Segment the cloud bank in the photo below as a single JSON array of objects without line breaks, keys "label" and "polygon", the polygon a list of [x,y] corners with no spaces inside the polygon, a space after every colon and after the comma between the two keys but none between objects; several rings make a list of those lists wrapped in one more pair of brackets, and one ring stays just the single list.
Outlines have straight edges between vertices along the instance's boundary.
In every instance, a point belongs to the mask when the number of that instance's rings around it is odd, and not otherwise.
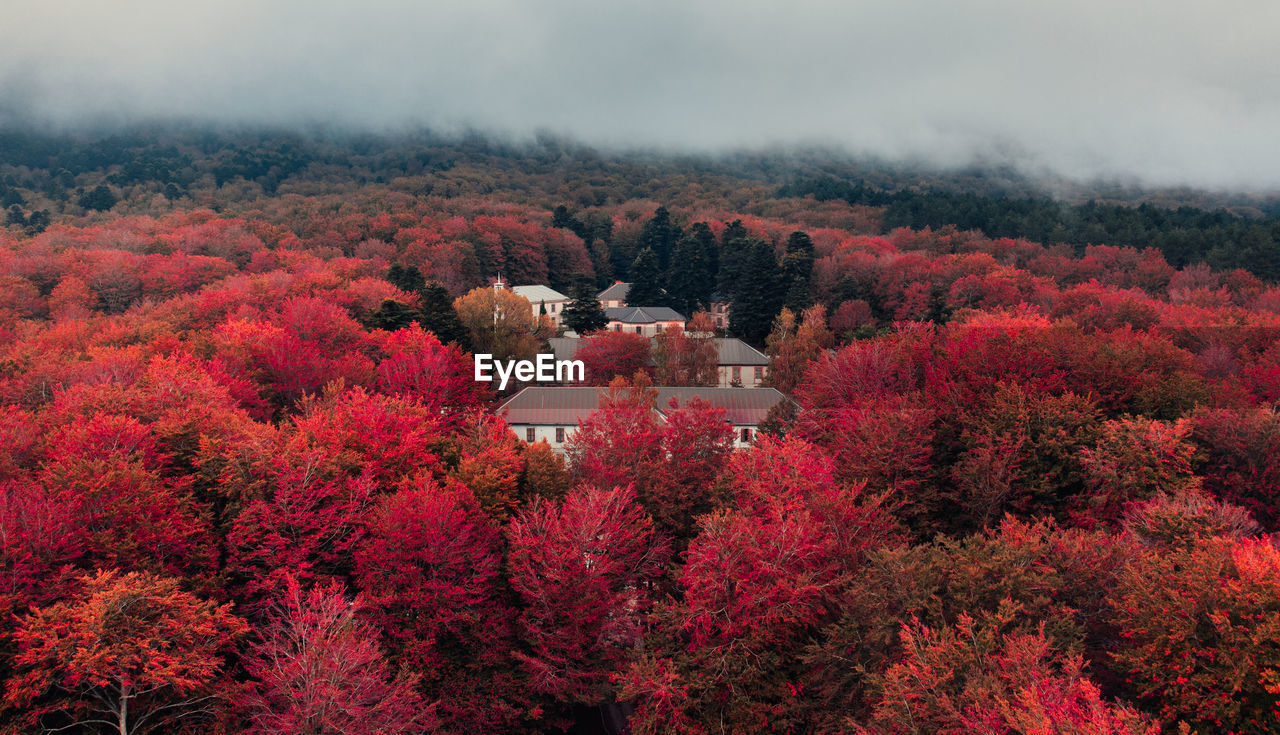
[{"label": "cloud bank", "polygon": [[381,130],[423,125],[442,130],[475,129],[522,136],[543,129],[602,146],[653,146],[707,152],[772,145],[837,145],[851,152],[951,166],[983,160],[1078,177],[1122,176],[1162,185],[1280,189],[1280,4],[1250,0],[1188,1],[1086,0],[1046,3],[1017,0],[911,0],[675,1],[464,0],[347,2],[262,0],[94,2],[90,0],[44,0],[9,7],[0,40],[0,108],[61,123],[177,117],[237,123],[326,124]]}]

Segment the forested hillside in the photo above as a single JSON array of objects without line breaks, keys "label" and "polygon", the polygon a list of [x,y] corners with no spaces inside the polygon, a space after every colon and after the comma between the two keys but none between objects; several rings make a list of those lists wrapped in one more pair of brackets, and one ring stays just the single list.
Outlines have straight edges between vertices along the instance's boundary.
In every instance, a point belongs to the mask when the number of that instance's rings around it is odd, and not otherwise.
[{"label": "forested hillside", "polygon": [[[0,132],[0,190],[9,223],[0,232],[0,491],[3,725],[5,732],[256,733],[582,732],[679,733],[926,732],[1269,733],[1280,723],[1280,353],[1279,220],[1268,199],[1191,193],[1173,210],[1148,201],[1058,202],[1021,180],[1004,197],[957,173],[922,179],[800,156],[705,159],[601,153],[554,138],[518,145],[491,141],[156,128],[98,136]],[[655,418],[653,383],[680,373],[616,351],[593,366],[606,401],[572,436],[566,455],[520,440],[497,414],[490,384],[474,382],[469,348],[499,339],[471,301],[496,278],[583,293],[625,279],[692,316],[718,296],[732,303],[729,331],[770,355],[769,380],[799,406],[769,417],[751,448],[736,450],[722,411],[696,401]],[[546,350],[537,323],[519,326],[500,347],[515,356]]]}]

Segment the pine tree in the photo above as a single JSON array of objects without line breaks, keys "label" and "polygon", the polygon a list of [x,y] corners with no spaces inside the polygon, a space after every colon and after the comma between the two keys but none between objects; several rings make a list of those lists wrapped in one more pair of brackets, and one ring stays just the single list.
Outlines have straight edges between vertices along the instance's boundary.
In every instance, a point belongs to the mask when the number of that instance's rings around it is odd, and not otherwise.
[{"label": "pine tree", "polygon": [[393,331],[409,327],[413,322],[420,321],[421,317],[418,311],[398,301],[387,299],[382,302],[379,309],[368,316],[364,321],[369,328]]},{"label": "pine tree", "polygon": [[711,229],[706,222],[696,222],[690,228],[686,236],[697,242],[702,252],[702,257],[706,267],[709,281],[704,288],[708,296],[713,290],[718,276],[720,264],[719,259],[719,246]]},{"label": "pine tree", "polygon": [[749,342],[760,344],[768,334],[774,319],[781,307],[778,269],[772,246],[757,240],[750,247],[743,260],[743,268],[739,284],[734,293],[730,318],[730,331]]},{"label": "pine tree", "polygon": [[576,279],[571,291],[574,300],[563,310],[563,320],[570,328],[579,335],[584,335],[606,328],[608,320],[589,280],[581,276]]},{"label": "pine tree", "polygon": [[802,311],[812,302],[811,281],[814,259],[814,246],[809,236],[804,231],[797,231],[790,234],[782,264],[782,285],[785,289],[785,305],[797,314]]},{"label": "pine tree", "polygon": [[672,253],[681,236],[681,228],[673,222],[668,211],[665,207],[658,207],[653,216],[645,225],[640,236],[640,249],[649,248],[656,254],[660,268],[665,271],[670,263]]},{"label": "pine tree", "polygon": [[422,288],[419,292],[420,299],[419,304],[420,323],[423,329],[432,332],[443,344],[455,343],[464,349],[471,349],[469,333],[460,320],[446,289],[438,283],[432,282]]},{"label": "pine tree", "polygon": [[100,184],[94,189],[82,195],[78,201],[78,205],[88,210],[106,211],[114,207],[118,199],[105,184]]},{"label": "pine tree", "polygon": [[630,269],[632,281],[627,296],[627,304],[631,306],[659,306],[666,305],[666,297],[659,283],[661,272],[657,256],[651,248],[643,248],[637,256]]},{"label": "pine tree", "polygon": [[674,251],[668,278],[670,289],[670,301],[673,307],[685,314],[691,314],[707,304],[712,280],[706,260],[703,245],[691,232],[682,238]]},{"label": "pine tree", "polygon": [[742,279],[747,257],[751,244],[751,240],[745,228],[740,220],[735,220],[723,232],[719,249],[717,281],[717,289],[727,296],[733,297]]},{"label": "pine tree", "polygon": [[385,279],[406,293],[417,293],[425,289],[425,280],[419,269],[415,266],[405,266],[398,263],[391,265]]}]

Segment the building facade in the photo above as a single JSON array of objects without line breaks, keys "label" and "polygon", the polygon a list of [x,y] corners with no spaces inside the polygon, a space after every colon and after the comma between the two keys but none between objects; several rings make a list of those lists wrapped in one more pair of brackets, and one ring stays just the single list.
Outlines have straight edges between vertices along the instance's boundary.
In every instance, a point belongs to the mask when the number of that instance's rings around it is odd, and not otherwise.
[{"label": "building facade", "polygon": [[[596,387],[552,387],[532,386],[525,388],[504,403],[496,412],[505,419],[517,437],[527,442],[546,441],[554,450],[561,452],[582,421],[590,417],[598,408],[604,389]],[[735,448],[746,448],[756,437],[759,425],[774,406],[790,399],[773,388],[726,388],[658,387],[654,410],[660,421],[665,421],[673,398],[679,406],[685,405],[695,397],[713,406],[724,409],[726,421],[733,427]]]},{"label": "building facade", "polygon": [[736,338],[716,338],[719,386],[723,388],[734,387],[756,388],[762,386],[766,378],[770,362],[768,357],[749,345]]},{"label": "building facade", "polygon": [[626,298],[630,288],[630,284],[618,281],[596,295],[602,307],[606,309],[626,306]]},{"label": "building facade", "polygon": [[607,328],[612,331],[621,331],[632,332],[648,337],[652,337],[661,332],[674,326],[685,327],[686,318],[674,310],[667,307],[623,307],[605,308],[606,317],[609,321]]},{"label": "building facade", "polygon": [[530,301],[534,318],[541,314],[541,310],[545,307],[547,314],[558,330],[562,323],[564,309],[573,299],[547,286],[541,285],[524,285],[511,287],[510,291]]}]

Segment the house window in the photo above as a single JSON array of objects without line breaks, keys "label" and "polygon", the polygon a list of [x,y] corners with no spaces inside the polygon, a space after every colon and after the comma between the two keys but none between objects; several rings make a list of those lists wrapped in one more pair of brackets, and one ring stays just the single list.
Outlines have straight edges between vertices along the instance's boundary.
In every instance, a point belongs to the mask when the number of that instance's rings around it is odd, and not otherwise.
[{"label": "house window", "polygon": [[614,331],[620,331],[622,330],[622,326],[620,323],[616,323],[612,326],[614,326]]},{"label": "house window", "polygon": [[555,313],[557,308],[557,304],[553,303],[551,306],[551,313]]},{"label": "house window", "polygon": [[635,326],[634,329],[635,333],[640,334],[644,333],[643,332],[643,327],[641,326]]},{"label": "house window", "polygon": [[661,333],[663,330],[663,324],[659,323],[655,325],[655,333]]},{"label": "house window", "polygon": [[741,428],[741,441],[744,443],[750,443],[751,439],[751,428]]},{"label": "house window", "polygon": [[526,441],[532,444],[535,440],[535,427],[528,427],[526,430]]},{"label": "house window", "polygon": [[565,429],[562,427],[556,427],[556,443],[563,443],[565,440]]},{"label": "house window", "polygon": [[758,366],[754,368],[754,379],[756,383],[760,382],[763,378],[763,367]]},{"label": "house window", "polygon": [[732,369],[731,377],[734,382],[740,382],[741,378],[741,367],[735,365]]}]

